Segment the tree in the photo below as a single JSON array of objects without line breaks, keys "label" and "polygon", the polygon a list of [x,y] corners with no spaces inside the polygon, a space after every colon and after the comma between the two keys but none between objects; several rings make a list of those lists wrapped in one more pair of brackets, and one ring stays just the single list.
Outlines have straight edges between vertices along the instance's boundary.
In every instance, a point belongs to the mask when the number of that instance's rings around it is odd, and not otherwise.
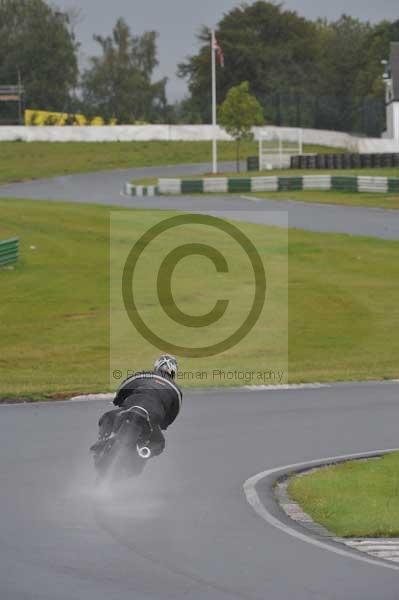
[{"label": "tree", "polygon": [[159,118],[167,108],[165,89],[167,78],[152,83],[153,72],[158,63],[156,41],[158,34],[154,31],[145,32],[140,36],[133,36],[127,23],[122,18],[117,21],[111,37],[93,36],[102,49],[102,56],[90,58],[91,67],[83,74],[82,83],[84,103],[89,105],[91,110],[107,119],[114,117],[120,122],[127,123],[138,121],[153,121]]},{"label": "tree", "polygon": [[392,23],[385,21],[373,25],[343,14],[336,22],[319,21],[320,49],[320,72],[322,76],[318,85],[319,95],[319,109],[322,104],[317,125],[324,128],[366,133],[371,136],[380,134],[384,127],[385,111],[381,60],[389,56],[389,42],[399,40],[399,21]]},{"label": "tree", "polygon": [[246,80],[240,84],[231,88],[227,94],[226,98],[219,110],[219,123],[236,141],[236,145],[237,151],[236,155],[237,173],[240,169],[240,142],[249,135],[253,126],[260,126],[264,124],[264,120],[262,108],[256,98],[249,93],[249,85]]},{"label": "tree", "polygon": [[[281,6],[272,2],[257,1],[250,5],[244,4],[226,14],[218,24],[217,39],[223,48],[225,57],[225,67],[218,76],[218,96],[222,101],[230,88],[246,80],[250,81],[252,91],[264,108],[267,119],[280,125],[283,119],[282,104],[286,98],[295,98],[297,92],[310,91],[317,71],[318,47],[317,29],[316,24],[298,16],[295,12],[282,10]],[[193,102],[200,111],[204,122],[210,122],[211,93],[210,30],[204,26],[198,37],[201,44],[198,54],[188,57],[186,61],[178,65],[178,75],[186,79]],[[295,125],[296,113],[288,117]],[[303,111],[301,117],[306,125],[306,116]]]},{"label": "tree", "polygon": [[371,30],[370,24],[343,14],[337,21],[330,23],[326,21],[319,21],[320,49],[319,67],[320,79],[318,86],[319,107],[323,113],[318,125],[323,128],[330,129],[340,129],[346,131],[352,131],[356,112],[355,82],[367,62],[367,52],[366,43]]},{"label": "tree", "polygon": [[78,45],[70,26],[70,20],[67,14],[49,6],[44,0],[0,0],[0,84],[17,84],[19,71],[25,91],[25,104],[33,109],[63,111],[67,108],[72,90],[77,84],[78,72],[77,53]]},{"label": "tree", "polygon": [[[218,78],[218,97],[222,102],[230,88],[245,80],[250,82],[252,92],[261,104],[267,121],[277,125],[323,128],[379,135],[383,127],[385,110],[383,93],[381,59],[389,57],[389,41],[399,41],[399,21],[392,23],[384,21],[375,25],[344,15],[334,22],[324,20],[308,21],[292,11],[284,10],[281,4],[259,0],[251,4],[243,4],[224,15],[217,27],[217,38],[225,53],[225,68],[220,71]],[[210,122],[211,93],[210,68],[210,30],[204,26],[199,35],[200,47],[198,53],[189,57],[178,66],[178,75],[186,79],[191,97],[189,105],[192,111],[200,115],[203,122]]]},{"label": "tree", "polygon": [[378,135],[386,128],[385,93],[385,88],[382,76],[381,60],[389,58],[390,50],[390,42],[399,41],[399,20],[392,23],[388,21],[382,21],[374,26],[368,35],[365,44],[365,62],[354,82],[354,93],[357,99],[356,108],[356,114],[354,120],[355,130],[362,131],[368,135]]}]

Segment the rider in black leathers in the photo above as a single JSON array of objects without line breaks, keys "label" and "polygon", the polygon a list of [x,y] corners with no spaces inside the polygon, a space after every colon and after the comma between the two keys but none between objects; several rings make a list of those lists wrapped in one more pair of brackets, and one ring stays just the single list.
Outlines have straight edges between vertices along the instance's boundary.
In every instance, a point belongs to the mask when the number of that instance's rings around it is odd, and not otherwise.
[{"label": "rider in black leathers", "polygon": [[161,455],[165,447],[165,440],[162,430],[166,430],[176,418],[180,411],[182,400],[182,393],[179,387],[174,381],[176,376],[178,367],[176,359],[170,355],[162,355],[155,362],[153,371],[139,372],[127,378],[120,386],[113,401],[118,408],[107,412],[99,420],[99,440],[91,449],[97,453],[113,432],[117,431],[125,419],[133,420],[141,432],[141,437],[151,449],[151,456]]}]

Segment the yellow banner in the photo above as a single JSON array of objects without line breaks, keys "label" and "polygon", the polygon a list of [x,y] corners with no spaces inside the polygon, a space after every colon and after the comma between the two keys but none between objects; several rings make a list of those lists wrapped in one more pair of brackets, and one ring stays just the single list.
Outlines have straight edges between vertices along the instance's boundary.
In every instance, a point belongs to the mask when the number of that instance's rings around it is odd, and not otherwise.
[{"label": "yellow banner", "polygon": [[[47,125],[59,126],[72,125],[80,126],[84,125],[97,126],[101,126],[105,125],[104,119],[101,117],[88,118],[81,114],[72,114],[26,109],[24,115],[25,126],[34,125],[40,126]],[[108,123],[111,125],[117,125],[117,120],[113,119]]]}]

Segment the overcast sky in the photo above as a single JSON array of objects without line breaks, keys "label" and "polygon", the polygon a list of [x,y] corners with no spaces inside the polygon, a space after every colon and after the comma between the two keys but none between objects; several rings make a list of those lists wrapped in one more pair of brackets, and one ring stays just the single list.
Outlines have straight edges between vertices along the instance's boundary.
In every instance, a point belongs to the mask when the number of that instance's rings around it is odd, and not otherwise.
[{"label": "overcast sky", "polygon": [[[80,8],[82,20],[77,29],[78,38],[82,45],[80,59],[82,63],[89,56],[98,52],[98,46],[92,39],[94,33],[105,35],[110,34],[117,18],[121,16],[125,18],[134,34],[140,34],[145,31],[154,30],[159,32],[158,46],[160,63],[157,76],[167,76],[169,80],[167,91],[170,102],[182,98],[186,92],[186,83],[175,76],[177,62],[183,61],[186,56],[196,52],[198,45],[195,36],[201,25],[215,26],[225,13],[242,3],[239,0],[93,0],[52,0],[60,9]],[[286,9],[295,10],[301,15],[311,19],[323,17],[333,21],[344,13],[373,22],[385,19],[393,21],[399,19],[399,0],[286,0],[282,3]]]}]

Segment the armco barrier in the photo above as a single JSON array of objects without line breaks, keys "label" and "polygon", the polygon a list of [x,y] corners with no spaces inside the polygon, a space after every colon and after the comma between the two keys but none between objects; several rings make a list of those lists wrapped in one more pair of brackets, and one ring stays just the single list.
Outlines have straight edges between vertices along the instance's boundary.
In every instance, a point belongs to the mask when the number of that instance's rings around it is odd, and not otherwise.
[{"label": "armco barrier", "polygon": [[0,267],[11,265],[17,262],[18,258],[19,248],[19,238],[11,238],[11,239],[0,241]]},{"label": "armco barrier", "polygon": [[171,179],[158,179],[158,185],[149,186],[133,185],[128,182],[125,186],[125,194],[132,196],[181,195],[216,193],[222,194],[231,193],[241,193],[304,190],[319,190],[323,191],[330,190],[354,192],[389,193],[399,193],[399,178],[363,176],[306,175],[301,177],[284,177],[270,176],[238,178],[212,177],[193,180]]}]

